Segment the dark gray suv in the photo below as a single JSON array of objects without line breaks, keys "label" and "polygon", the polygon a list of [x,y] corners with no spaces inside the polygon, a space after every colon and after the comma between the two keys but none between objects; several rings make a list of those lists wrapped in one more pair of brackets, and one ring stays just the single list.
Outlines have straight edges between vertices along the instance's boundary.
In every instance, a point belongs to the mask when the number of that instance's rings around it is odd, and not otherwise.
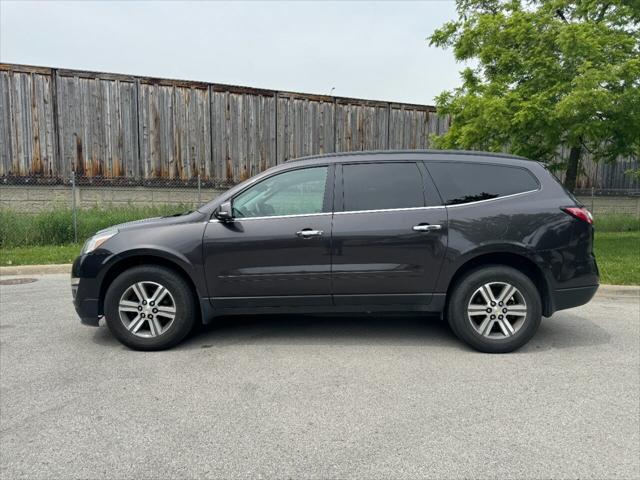
[{"label": "dark gray suv", "polygon": [[570,195],[540,163],[516,157],[486,153],[439,151],[385,151],[327,155],[294,160],[270,169],[234,187],[196,211],[177,216],[132,222],[103,230],[88,240],[73,266],[72,281],[75,307],[83,323],[96,326],[102,316],[115,336],[128,347],[145,350],[165,349],[182,341],[196,322],[207,323],[217,315],[264,313],[401,312],[442,313],[459,339],[484,352],[509,352],[523,345],[534,335],[543,316],[588,302],[598,289],[598,271],[592,249],[593,231],[591,214]]}]

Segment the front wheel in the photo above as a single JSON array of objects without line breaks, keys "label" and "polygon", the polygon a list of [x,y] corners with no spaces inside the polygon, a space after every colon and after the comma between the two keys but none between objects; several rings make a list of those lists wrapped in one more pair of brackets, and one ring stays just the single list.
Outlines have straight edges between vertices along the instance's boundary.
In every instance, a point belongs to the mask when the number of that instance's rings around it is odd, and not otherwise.
[{"label": "front wheel", "polygon": [[148,265],[134,267],[120,274],[110,285],[105,298],[105,312],[106,322],[110,330],[119,341],[130,348],[141,350],[160,350],[170,348],[184,339],[194,324],[195,309],[193,295],[189,286],[184,279],[171,270],[160,266]]},{"label": "front wheel", "polygon": [[541,302],[539,292],[531,280],[518,270],[504,266],[494,265],[475,270],[466,275],[454,288],[448,303],[447,316],[451,328],[459,338],[481,352],[494,353],[505,353],[518,349],[529,341],[537,331],[541,321]]}]

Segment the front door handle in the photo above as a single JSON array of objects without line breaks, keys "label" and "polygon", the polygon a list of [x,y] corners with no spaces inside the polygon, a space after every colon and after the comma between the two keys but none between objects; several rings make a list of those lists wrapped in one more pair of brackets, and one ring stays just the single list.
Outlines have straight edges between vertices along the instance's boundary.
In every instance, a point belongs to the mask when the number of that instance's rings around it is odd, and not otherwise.
[{"label": "front door handle", "polygon": [[420,224],[412,227],[413,231],[420,232],[427,232],[441,230],[442,226],[440,225],[424,224]]},{"label": "front door handle", "polygon": [[308,229],[304,229],[297,232],[296,233],[297,236],[305,239],[314,237],[321,236],[323,235],[323,231],[321,230]]}]

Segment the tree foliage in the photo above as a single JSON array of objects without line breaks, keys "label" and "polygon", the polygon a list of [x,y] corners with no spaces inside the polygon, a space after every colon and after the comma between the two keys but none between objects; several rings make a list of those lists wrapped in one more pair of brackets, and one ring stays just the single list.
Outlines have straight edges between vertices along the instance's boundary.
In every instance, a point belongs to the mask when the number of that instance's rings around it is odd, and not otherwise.
[{"label": "tree foliage", "polygon": [[596,160],[612,160],[621,155],[639,154],[640,150],[640,1],[606,0],[457,0],[458,20],[446,23],[429,37],[431,45],[452,48],[456,59],[474,65],[461,71],[462,86],[440,94],[436,101],[439,112],[453,116],[450,130],[435,141],[438,147],[502,151],[506,149],[516,154],[545,161],[551,160],[561,144],[571,148],[567,177],[569,187],[573,188],[580,158],[586,152],[591,152]]}]

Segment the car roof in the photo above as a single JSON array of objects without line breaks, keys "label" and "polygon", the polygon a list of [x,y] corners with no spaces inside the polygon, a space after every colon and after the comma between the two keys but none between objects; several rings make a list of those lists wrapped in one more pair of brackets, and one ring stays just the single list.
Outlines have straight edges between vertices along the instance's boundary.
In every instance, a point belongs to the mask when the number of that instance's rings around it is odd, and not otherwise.
[{"label": "car roof", "polygon": [[473,157],[481,157],[486,160],[488,157],[499,162],[509,163],[532,162],[532,160],[511,154],[479,151],[422,149],[424,150],[382,150],[339,152],[308,156],[287,160],[285,164],[292,164],[300,162],[309,163],[329,163],[349,161],[348,160],[373,162],[377,161],[402,160],[406,160],[415,157],[426,160],[466,161],[473,160]]}]

